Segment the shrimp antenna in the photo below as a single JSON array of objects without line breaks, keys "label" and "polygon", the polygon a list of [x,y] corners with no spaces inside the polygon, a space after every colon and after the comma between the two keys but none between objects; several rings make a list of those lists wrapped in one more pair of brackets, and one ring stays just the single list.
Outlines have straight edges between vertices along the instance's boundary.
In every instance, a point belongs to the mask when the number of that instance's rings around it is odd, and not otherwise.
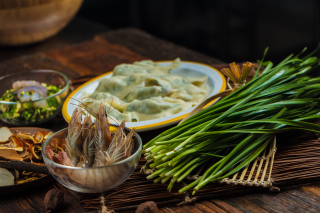
[{"label": "shrimp antenna", "polygon": [[107,111],[108,113],[110,109],[111,109],[113,101],[113,96],[111,95],[112,100],[111,101],[110,106],[109,104],[109,108],[106,112],[107,115]]},{"label": "shrimp antenna", "polygon": [[77,101],[80,104],[76,104],[72,103],[71,104],[79,107],[86,110],[87,112],[96,118],[97,117],[97,113],[93,111],[96,111],[87,105],[91,104],[90,103],[89,104],[85,104],[83,103],[83,99],[88,98],[92,99],[92,102],[91,103],[93,102],[93,98],[91,97],[85,97],[80,100],[80,101],[73,98],[70,99]]},{"label": "shrimp antenna", "polygon": [[83,105],[81,104],[77,104],[71,103],[71,104],[86,110],[86,111],[94,117],[96,118],[96,116],[97,116],[95,112],[92,111],[92,109],[87,109],[86,106],[87,105],[83,106],[84,104]]},{"label": "shrimp antenna", "polygon": [[124,104],[125,103],[122,103],[120,104],[112,110],[111,109],[110,113],[114,111],[114,110],[119,108],[120,106]]},{"label": "shrimp antenna", "polygon": [[117,122],[118,121],[113,118],[109,116],[108,117],[108,118],[113,120],[114,122],[118,124],[119,127],[121,125]]},{"label": "shrimp antenna", "polygon": [[[110,106],[106,113],[109,113],[110,108],[111,109],[113,101],[113,96],[111,96],[112,100],[110,104]],[[110,111],[110,113],[114,111],[114,110],[119,108],[120,106],[124,104],[125,103],[122,103],[116,107],[114,107],[114,109]]]}]

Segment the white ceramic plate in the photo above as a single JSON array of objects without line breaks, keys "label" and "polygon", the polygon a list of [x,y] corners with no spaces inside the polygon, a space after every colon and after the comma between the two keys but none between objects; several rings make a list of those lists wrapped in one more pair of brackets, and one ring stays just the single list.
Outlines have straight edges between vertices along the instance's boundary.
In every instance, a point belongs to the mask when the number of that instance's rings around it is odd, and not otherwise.
[{"label": "white ceramic plate", "polygon": [[[208,80],[207,83],[210,87],[210,91],[208,97],[218,93],[224,91],[226,87],[226,80],[222,73],[218,70],[208,65],[195,62],[182,61],[180,67],[169,72],[173,74],[182,76],[195,77],[208,76]],[[93,79],[85,83],[72,92],[68,97],[65,102],[62,109],[62,113],[66,121],[69,122],[71,116],[76,106],[72,104],[77,104],[77,101],[74,101],[80,99],[82,92],[93,93],[97,87],[101,79],[108,78],[112,77],[112,72],[109,72]],[[137,122],[127,122],[126,127],[130,128],[135,127],[137,132],[141,132],[156,129],[177,123],[196,107],[196,106],[189,109],[170,116],[152,120]],[[157,62],[161,65],[169,65],[174,61],[163,61],[161,62]],[[213,101],[204,107],[207,107],[216,101]]]}]

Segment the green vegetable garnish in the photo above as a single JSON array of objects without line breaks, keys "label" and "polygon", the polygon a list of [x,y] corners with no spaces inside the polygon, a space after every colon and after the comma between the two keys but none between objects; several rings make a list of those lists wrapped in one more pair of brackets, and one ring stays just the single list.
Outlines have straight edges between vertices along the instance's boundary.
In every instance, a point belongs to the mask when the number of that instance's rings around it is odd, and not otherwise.
[{"label": "green vegetable garnish", "polygon": [[[52,115],[54,111],[58,108],[61,102],[61,98],[58,96],[47,99],[38,101],[32,101],[26,102],[19,104],[0,104],[0,117],[6,120],[11,120],[17,123],[32,122],[46,118]],[[19,98],[17,93],[12,93],[16,90],[10,89],[0,97],[0,101],[13,102],[21,102]],[[48,89],[47,94],[48,97],[53,95],[57,93],[62,90],[62,88],[48,84],[42,83],[41,85],[46,87]],[[33,92],[25,91],[20,93],[20,97],[23,97],[25,94],[31,96]]]},{"label": "green vegetable garnish", "polygon": [[309,77],[309,73],[319,66],[320,59],[312,56],[314,52],[303,58],[291,55],[274,67],[271,62],[266,63],[264,71],[258,76],[259,69],[252,80],[215,104],[190,117],[181,124],[162,133],[144,145],[145,158],[151,168],[155,169],[155,172],[146,178],[151,179],[156,178],[155,182],[165,182],[171,180],[167,190],[171,191],[173,183],[182,181],[185,177],[193,173],[198,173],[201,177],[178,191],[182,193],[193,187],[193,195],[207,184],[230,176],[243,168],[261,154],[276,133],[295,130],[306,130],[320,133],[320,126],[306,121],[311,119],[320,118],[320,77]]}]

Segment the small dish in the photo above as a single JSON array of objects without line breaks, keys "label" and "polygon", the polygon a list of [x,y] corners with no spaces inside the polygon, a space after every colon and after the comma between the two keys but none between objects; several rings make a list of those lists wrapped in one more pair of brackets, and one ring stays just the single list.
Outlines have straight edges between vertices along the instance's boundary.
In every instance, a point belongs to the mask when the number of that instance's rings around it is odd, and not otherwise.
[{"label": "small dish", "polygon": [[[186,61],[182,61],[180,67],[176,69],[171,70],[170,73],[172,74],[189,77],[197,77],[206,76],[208,77],[207,84],[211,89],[206,98],[218,93],[224,91],[226,87],[226,80],[224,76],[220,71],[215,68],[205,64],[194,62]],[[62,109],[62,113],[65,120],[69,122],[71,116],[77,104],[78,104],[76,100],[80,100],[81,96],[83,92],[93,93],[99,84],[100,81],[105,78],[109,78],[112,76],[112,72],[108,72],[89,81],[79,87],[70,94],[64,104]],[[147,131],[160,128],[177,123],[181,120],[197,106],[196,106],[172,115],[161,118],[151,120],[136,122],[127,122],[125,127],[132,128],[136,128],[136,131],[139,132]],[[162,61],[157,63],[161,65],[169,65],[174,61]],[[217,99],[207,104],[205,107],[212,105]]]},{"label": "small dish", "polygon": [[[66,128],[57,132],[46,140],[46,141],[43,145],[42,153],[44,161],[49,171],[54,178],[62,185],[67,188],[77,192],[86,193],[98,193],[110,190],[116,187],[126,181],[134,171],[138,164],[141,155],[142,147],[142,141],[139,135],[135,132],[133,136],[134,140],[133,154],[125,160],[118,162],[114,164],[101,167],[91,168],[87,168],[71,167],[59,164],[52,161],[46,155],[45,151],[51,140],[57,137],[61,139],[65,139],[69,130]],[[128,133],[129,129],[125,128],[126,133]],[[111,131],[118,129],[116,128],[112,128]]]},{"label": "small dish", "polygon": [[[16,102],[0,101],[0,119],[5,122],[17,126],[33,126],[38,125],[47,121],[59,113],[62,107],[64,101],[68,93],[69,87],[69,80],[67,76],[61,73],[56,71],[46,70],[35,70],[33,71],[16,73],[7,75],[0,78],[0,96],[4,94],[8,90],[12,88],[13,82],[25,80],[34,81],[60,87],[61,90],[53,95],[33,101],[23,102]],[[36,110],[43,109],[41,108],[37,107],[44,104],[49,107],[54,107],[49,111],[45,111],[37,114]],[[29,118],[22,116],[25,112],[34,115]],[[16,116],[11,115],[15,110]]]},{"label": "small dish", "polygon": [[[26,182],[24,183],[7,186],[1,186],[0,189],[0,196],[7,196],[13,194],[21,193],[27,191],[31,191],[44,185],[53,182],[54,180],[51,175],[48,174],[35,180]],[[42,128],[34,127],[13,127],[8,129],[13,133],[16,131],[18,131],[22,133],[22,134],[29,133],[31,134],[29,135],[33,135],[42,130],[45,131],[50,132],[54,132],[51,130]]]}]

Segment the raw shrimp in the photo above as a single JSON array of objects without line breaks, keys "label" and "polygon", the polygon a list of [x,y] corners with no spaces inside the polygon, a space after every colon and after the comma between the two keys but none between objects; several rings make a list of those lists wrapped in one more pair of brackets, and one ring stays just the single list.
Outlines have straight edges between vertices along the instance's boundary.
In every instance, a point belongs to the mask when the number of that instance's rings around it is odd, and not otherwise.
[{"label": "raw shrimp", "polygon": [[102,166],[107,165],[108,161],[107,163],[107,159],[104,153],[100,150],[99,151],[95,153],[95,160],[93,168],[94,167],[98,167]]},{"label": "raw shrimp", "polygon": [[34,86],[30,86],[26,87],[23,87],[18,90],[11,92],[13,93],[17,93],[18,95],[19,96],[22,92],[22,94],[26,92],[35,92],[44,97],[48,97],[47,96],[48,89],[46,87],[40,86],[42,87]]},{"label": "raw shrimp", "polygon": [[45,108],[49,105],[48,104],[46,100],[41,100],[33,102],[33,104],[32,104],[34,108]]},{"label": "raw shrimp", "polygon": [[113,137],[109,147],[106,151],[98,150],[98,151],[95,156],[95,162],[93,166],[93,167],[97,167],[105,165],[110,165],[120,161],[130,156],[133,147],[133,143],[132,136],[134,132],[133,128],[127,136],[126,136],[123,130],[125,126],[125,121],[121,121],[123,122],[119,125],[118,129]]},{"label": "raw shrimp", "polygon": [[46,150],[46,154],[49,159],[54,162],[59,164],[63,164],[56,155],[55,155],[50,146],[47,146]]},{"label": "raw shrimp", "polygon": [[[18,90],[11,92],[12,93],[16,93],[20,101],[24,102],[32,100],[36,100],[40,99],[44,97],[47,97],[47,91],[48,91],[46,87],[40,86],[42,87],[32,86],[27,86],[29,87],[24,87]],[[28,94],[27,92],[32,92],[32,95]]]},{"label": "raw shrimp", "polygon": [[58,152],[58,156],[55,155],[50,146],[47,146],[46,150],[46,154],[51,161],[64,165],[71,166],[73,167],[74,166],[71,161],[67,155],[64,151],[60,151]]},{"label": "raw shrimp", "polygon": [[17,81],[12,84],[12,88],[15,90],[17,90],[23,87],[33,86],[42,87],[43,87],[39,82],[32,80],[28,81],[22,80],[24,81]]},{"label": "raw shrimp", "polygon": [[74,165],[69,158],[67,154],[63,151],[59,151],[58,153],[58,157],[60,161],[61,161],[63,165],[74,167]]},{"label": "raw shrimp", "polygon": [[[38,99],[42,99],[44,97],[40,95],[36,92],[33,92],[31,96],[31,100],[36,102],[33,102],[33,106],[36,108],[46,108],[48,105],[47,100],[43,99],[45,100],[41,100]],[[35,100],[38,100],[40,101],[37,101]]]},{"label": "raw shrimp", "polygon": [[[67,153],[63,152],[59,152],[58,155],[61,164],[70,166],[74,165],[76,167],[102,167],[104,168],[94,169],[69,169],[64,171],[64,174],[73,181],[76,185],[80,185],[91,189],[96,192],[97,190],[106,191],[122,183],[127,177],[123,174],[128,173],[132,173],[139,161],[140,155],[135,156],[133,160],[133,164],[123,163],[114,167],[103,167],[103,166],[112,164],[120,161],[130,156],[132,150],[133,144],[132,136],[134,132],[134,128],[127,136],[124,132],[125,124],[124,120],[120,125],[116,133],[111,135],[107,118],[104,107],[102,105],[97,112],[94,111],[83,104],[79,105],[96,118],[95,127],[92,122],[91,117],[88,113],[81,124],[82,118],[82,111],[78,107],[73,113],[68,129],[68,133],[66,146]],[[82,150],[75,151],[79,137],[83,141]],[[76,164],[72,161],[77,158]],[[46,152],[48,156],[53,154]]]},{"label": "raw shrimp", "polygon": [[[108,150],[109,147],[112,139],[108,121],[105,110],[104,106],[101,104],[98,109],[95,126],[95,141],[96,151],[95,160],[93,166],[93,167],[97,167],[101,164],[98,162],[102,162],[105,160],[101,159],[106,157],[104,156],[103,152]],[[100,154],[97,155],[97,153],[100,153]]]},{"label": "raw shrimp", "polygon": [[38,94],[40,93],[34,92],[33,92],[31,96],[31,100],[33,101],[38,100],[44,97]]},{"label": "raw shrimp", "polygon": [[83,149],[83,142],[81,133],[82,131],[82,112],[81,108],[76,108],[73,113],[68,127],[68,134],[66,140],[67,141],[66,146],[66,151],[73,164],[73,165],[77,165],[79,163],[81,154]]},{"label": "raw shrimp", "polygon": [[134,133],[135,129],[134,127],[126,137],[127,137],[127,138],[125,142],[125,155],[127,159],[131,154],[131,152],[133,148],[134,143],[132,137]]},{"label": "raw shrimp", "polygon": [[83,144],[83,154],[80,158],[80,163],[79,161],[78,167],[90,167],[93,165],[94,161],[95,152],[94,133],[94,129],[92,121],[90,114],[87,114],[84,119],[82,132]]},{"label": "raw shrimp", "polygon": [[109,148],[105,153],[108,159],[108,165],[118,162],[124,159],[129,155],[130,155],[132,147],[132,140],[131,140],[134,130],[130,130],[132,131],[128,134],[128,136],[125,135],[123,130],[125,126],[125,122],[123,121],[120,125],[118,129],[113,138]]},{"label": "raw shrimp", "polygon": [[95,126],[96,126],[95,130],[96,136],[96,147],[102,151],[106,151],[108,149],[112,139],[109,125],[105,109],[102,103],[101,102],[100,108],[99,106],[98,111]]},{"label": "raw shrimp", "polygon": [[18,97],[19,98],[21,102],[27,102],[31,100],[31,96],[29,94],[25,93],[23,94],[19,94]]},{"label": "raw shrimp", "polygon": [[[114,158],[114,160],[117,156],[117,152],[119,149],[122,141],[123,143],[126,137],[123,131],[124,126],[125,128],[125,123],[123,120],[122,122],[119,126],[114,136],[113,137],[111,144],[108,150],[107,149],[107,153],[110,157],[109,161],[110,160],[112,159],[110,158]],[[124,156],[124,153],[120,153],[123,154]]]}]

